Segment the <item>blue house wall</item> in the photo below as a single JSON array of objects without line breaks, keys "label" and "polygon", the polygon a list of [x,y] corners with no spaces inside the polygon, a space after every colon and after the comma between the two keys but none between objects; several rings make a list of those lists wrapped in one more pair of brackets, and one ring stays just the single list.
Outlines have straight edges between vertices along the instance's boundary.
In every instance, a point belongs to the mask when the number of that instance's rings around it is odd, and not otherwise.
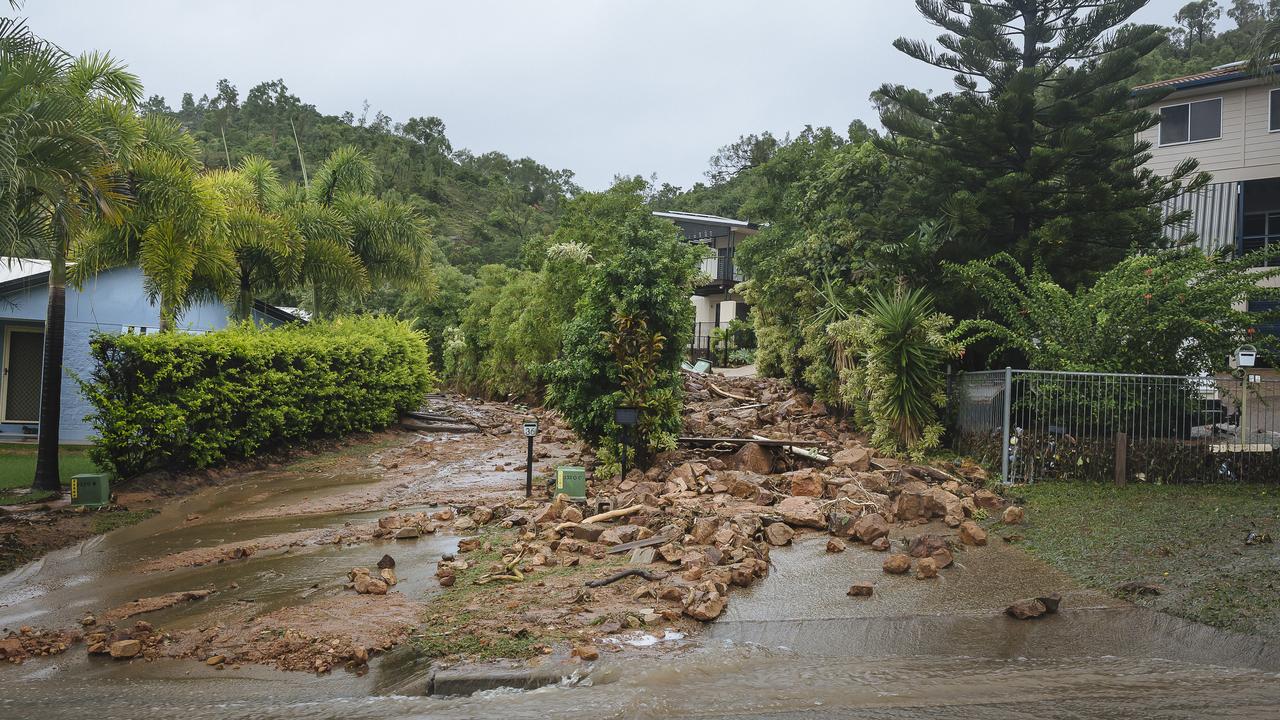
[{"label": "blue house wall", "polygon": [[[90,351],[90,340],[95,332],[121,333],[128,325],[153,331],[159,328],[159,307],[147,301],[141,269],[126,267],[105,271],[86,282],[82,289],[67,288],[61,407],[60,441],[67,444],[81,444],[90,442],[91,426],[84,418],[93,411],[74,378],[88,379],[94,369]],[[49,288],[43,284],[0,297],[0,357],[3,357],[6,327],[16,326],[43,330]],[[201,332],[227,327],[230,314],[220,301],[195,304],[176,321],[179,330]],[[0,422],[0,434],[22,434],[24,425]],[[254,320],[271,326],[280,322],[254,311]]]}]

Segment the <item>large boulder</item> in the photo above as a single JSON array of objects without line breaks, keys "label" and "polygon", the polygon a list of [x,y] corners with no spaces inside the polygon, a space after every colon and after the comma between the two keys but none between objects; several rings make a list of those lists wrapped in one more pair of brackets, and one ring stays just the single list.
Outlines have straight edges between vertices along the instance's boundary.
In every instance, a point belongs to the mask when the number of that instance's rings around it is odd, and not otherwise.
[{"label": "large boulder", "polygon": [[772,474],[774,467],[774,459],[771,450],[756,443],[747,443],[729,458],[729,465],[739,470],[764,475]]},{"label": "large boulder", "polygon": [[845,468],[857,472],[862,472],[870,470],[871,452],[868,448],[858,446],[844,449],[836,453],[832,458],[833,465],[839,468]]},{"label": "large boulder", "polygon": [[611,527],[601,532],[598,538],[598,542],[607,545],[617,545],[633,541],[639,538],[643,529],[641,526],[630,524],[622,525]]},{"label": "large boulder", "polygon": [[918,558],[930,557],[935,552],[939,550],[944,550],[948,548],[947,542],[943,537],[933,534],[924,534],[914,537],[910,542],[908,548],[908,554],[913,557]]},{"label": "large boulder", "polygon": [[766,541],[772,545],[779,546],[788,545],[794,536],[794,531],[791,527],[784,523],[775,522],[764,528],[764,533]]},{"label": "large boulder", "polygon": [[863,542],[870,543],[880,538],[887,536],[890,528],[886,519],[878,513],[869,513],[860,517],[854,524],[852,530],[854,535]]},{"label": "large boulder", "polygon": [[823,477],[812,468],[785,473],[783,477],[788,481],[790,494],[794,496],[819,497],[824,496],[825,484]]},{"label": "large boulder", "polygon": [[776,506],[776,510],[785,523],[793,527],[805,527],[817,529],[825,529],[828,524],[826,515],[821,508],[821,500],[816,497],[786,497]]},{"label": "large boulder", "polygon": [[974,521],[966,521],[960,525],[960,538],[965,544],[977,546],[984,546],[987,542],[987,532]]}]

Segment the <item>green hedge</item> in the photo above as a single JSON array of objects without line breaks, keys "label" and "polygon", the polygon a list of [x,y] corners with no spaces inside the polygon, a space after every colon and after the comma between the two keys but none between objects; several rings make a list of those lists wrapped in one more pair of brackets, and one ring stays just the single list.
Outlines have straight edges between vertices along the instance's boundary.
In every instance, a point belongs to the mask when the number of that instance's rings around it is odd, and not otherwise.
[{"label": "green hedge", "polygon": [[402,322],[382,317],[360,317],[264,330],[247,324],[206,334],[98,335],[91,344],[96,366],[90,381],[80,383],[96,413],[88,417],[97,432],[92,458],[124,478],[152,468],[180,469],[209,467],[309,439],[377,429],[393,424],[399,412],[416,408],[435,383],[425,337]]}]

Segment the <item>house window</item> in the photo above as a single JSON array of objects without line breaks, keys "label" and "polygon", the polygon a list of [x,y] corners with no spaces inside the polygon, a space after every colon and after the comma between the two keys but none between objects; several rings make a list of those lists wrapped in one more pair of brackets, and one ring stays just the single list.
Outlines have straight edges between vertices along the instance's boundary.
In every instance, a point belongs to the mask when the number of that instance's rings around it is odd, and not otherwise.
[{"label": "house window", "polygon": [[1221,136],[1221,118],[1222,102],[1221,98],[1213,99],[1163,107],[1160,111],[1159,145],[1167,145],[1216,139]]},{"label": "house window", "polygon": [[[1264,213],[1246,213],[1243,218],[1240,252],[1245,253],[1261,249],[1265,250],[1280,244],[1280,212],[1268,212]],[[1273,261],[1266,264],[1271,265]]]},{"label": "house window", "polygon": [[1280,90],[1271,90],[1269,96],[1270,100],[1269,123],[1269,130],[1274,131],[1280,130]]}]

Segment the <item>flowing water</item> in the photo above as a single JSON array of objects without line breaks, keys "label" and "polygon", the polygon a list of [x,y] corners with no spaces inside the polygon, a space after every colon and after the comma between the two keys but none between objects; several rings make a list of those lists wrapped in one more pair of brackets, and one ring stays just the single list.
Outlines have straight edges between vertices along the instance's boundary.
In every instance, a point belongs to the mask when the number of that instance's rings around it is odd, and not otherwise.
[{"label": "flowing water", "polygon": [[[699,639],[663,642],[641,651],[607,653],[588,671],[569,665],[563,682],[532,691],[494,690],[457,698],[425,697],[428,673],[406,647],[377,659],[363,676],[340,671],[321,677],[248,666],[218,670],[193,661],[116,662],[87,656],[80,647],[55,658],[0,668],[0,718],[41,720],[179,718],[184,720],[422,718],[895,718],[958,717],[972,720],[1099,718],[1280,718],[1280,652],[1275,643],[1224,633],[1089,593],[1015,548],[997,546],[957,554],[957,566],[935,581],[883,576],[879,555],[856,547],[840,555],[826,555],[819,539],[776,551],[771,576],[748,591],[734,594],[728,612]],[[349,491],[372,480],[363,475],[310,477],[257,475],[177,502],[142,524],[68,548],[0,580],[0,625],[65,626],[89,608],[102,609],[142,596],[236,582],[239,590],[146,616],[160,627],[196,627],[245,602],[263,611],[339,585],[346,567],[374,562],[389,543],[303,548],[230,563],[141,575],[131,569],[140,561],[178,550],[371,520],[381,512],[355,512],[244,520],[249,511]],[[1063,612],[1041,620],[1022,623],[1000,615],[999,608],[1014,598],[1063,590]],[[392,546],[401,567],[424,568],[453,546],[452,538],[435,536]],[[419,597],[436,591],[427,573],[405,572],[399,590]],[[843,589],[859,578],[879,583],[870,600],[847,599]]]}]

